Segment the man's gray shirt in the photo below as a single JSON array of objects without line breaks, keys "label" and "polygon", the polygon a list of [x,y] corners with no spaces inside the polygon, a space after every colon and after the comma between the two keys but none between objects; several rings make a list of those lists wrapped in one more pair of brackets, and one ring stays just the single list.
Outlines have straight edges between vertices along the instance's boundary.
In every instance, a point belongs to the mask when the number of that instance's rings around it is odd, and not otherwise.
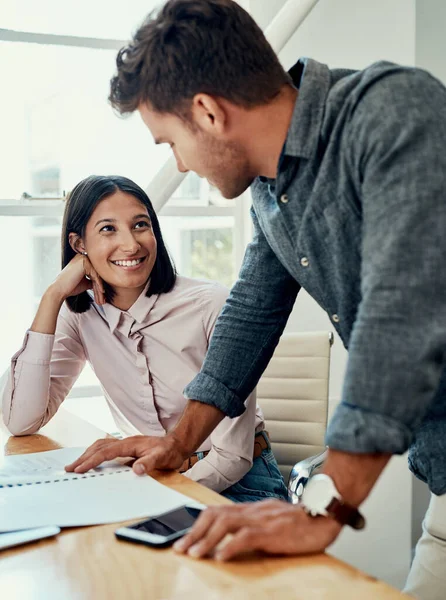
[{"label": "man's gray shirt", "polygon": [[331,448],[356,453],[376,452],[403,453],[410,447],[410,467],[438,495],[446,492],[446,88],[425,71],[381,62],[362,71],[332,70],[312,60],[303,60],[290,70],[300,91],[275,179],[257,178],[252,185],[254,238],[248,247],[239,276],[218,321],[202,370],[185,390],[186,397],[214,405],[233,418],[244,411],[244,400],[255,386],[269,360],[283,330],[300,288],[304,287],[328,314],[349,353],[342,398],[330,423],[325,441]]}]

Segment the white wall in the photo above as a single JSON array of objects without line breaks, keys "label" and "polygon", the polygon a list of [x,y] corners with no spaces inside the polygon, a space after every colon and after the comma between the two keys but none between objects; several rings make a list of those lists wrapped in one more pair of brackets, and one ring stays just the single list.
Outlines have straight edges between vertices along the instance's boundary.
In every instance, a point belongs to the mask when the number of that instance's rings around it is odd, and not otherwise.
[{"label": "white wall", "polygon": [[[289,69],[300,56],[307,56],[334,67],[363,68],[376,61],[383,59],[410,65],[415,63],[415,0],[376,0],[369,2],[354,0],[320,0],[306,20],[288,43],[280,56],[283,65]],[[363,507],[368,523],[367,530],[360,534],[346,530],[330,550],[332,554],[366,572],[401,588],[409,569],[411,550],[411,506],[412,480],[405,457],[394,457]],[[300,294],[287,327],[288,331],[323,330],[332,330],[328,317],[305,292]],[[340,399],[347,355],[336,335],[332,355],[330,389],[330,413]],[[250,0],[250,12],[263,29],[270,23],[276,12],[284,4],[284,0]]]},{"label": "white wall", "polygon": [[446,4],[445,0],[416,0],[416,65],[430,71],[444,83],[446,84]]},{"label": "white wall", "polygon": [[[426,69],[446,84],[446,0],[416,0],[416,25],[415,62],[416,66]],[[427,486],[418,480],[414,478],[413,484],[412,507],[412,547],[415,545],[421,534],[421,523],[429,502],[430,496]]]}]

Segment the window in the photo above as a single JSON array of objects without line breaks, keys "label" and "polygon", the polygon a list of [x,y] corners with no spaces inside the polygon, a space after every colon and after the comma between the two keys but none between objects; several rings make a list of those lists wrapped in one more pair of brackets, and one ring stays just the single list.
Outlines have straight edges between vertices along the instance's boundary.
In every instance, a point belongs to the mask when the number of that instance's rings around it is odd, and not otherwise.
[{"label": "window", "polygon": [[212,224],[204,222],[199,230],[194,223],[194,229],[190,229],[182,232],[181,242],[184,249],[183,256],[186,257],[188,264],[182,269],[192,277],[212,279],[218,279],[223,283],[229,287],[232,283],[234,278],[232,252],[233,247],[232,230],[232,219],[226,220],[227,226],[225,227],[223,223],[217,227],[214,226],[215,220],[213,219]]},{"label": "window", "polygon": [[235,279],[234,248],[234,217],[230,216],[226,217],[161,217],[160,219],[163,236],[175,263],[177,269],[180,274],[190,277],[205,279],[216,280],[228,287],[232,285]]},{"label": "window", "polygon": [[[167,146],[156,146],[137,114],[122,119],[115,115],[107,101],[109,81],[115,69],[116,53],[152,8],[160,3],[156,0],[134,0],[125,7],[116,0],[79,0],[75,3],[62,3],[58,0],[3,0],[0,6],[0,60],[3,82],[10,82],[0,96],[0,162],[3,168],[0,183],[0,252],[4,258],[2,270],[2,287],[9,292],[0,295],[0,312],[2,316],[2,341],[0,345],[0,372],[5,370],[13,353],[20,348],[26,329],[30,326],[42,294],[60,271],[60,236],[63,207],[62,197],[81,179],[93,173],[126,175],[145,189],[168,158],[170,152]],[[217,280],[229,287],[235,279],[249,233],[247,205],[225,200],[204,180],[189,173],[160,213],[162,233],[179,272],[187,276]],[[100,391],[93,372],[86,367],[73,391],[74,396],[100,396]]]},{"label": "window", "polygon": [[37,3],[33,0],[2,0],[0,7],[0,21],[5,29],[31,33],[70,36],[82,36],[95,39],[114,40],[126,40],[151,10],[162,4],[163,0],[132,0],[124,8],[120,0],[78,0],[74,2],[60,2],[60,0],[41,0]]},{"label": "window", "polygon": [[156,148],[148,131],[143,127],[137,114],[127,118],[118,118],[107,103],[109,81],[114,71],[115,50],[26,43],[0,42],[0,59],[4,81],[14,81],[13,93],[1,93],[0,98],[0,126],[2,133],[0,152],[2,175],[0,182],[0,199],[17,200],[24,196],[59,197],[89,174],[121,174],[129,177],[144,187],[167,159],[168,147]]}]

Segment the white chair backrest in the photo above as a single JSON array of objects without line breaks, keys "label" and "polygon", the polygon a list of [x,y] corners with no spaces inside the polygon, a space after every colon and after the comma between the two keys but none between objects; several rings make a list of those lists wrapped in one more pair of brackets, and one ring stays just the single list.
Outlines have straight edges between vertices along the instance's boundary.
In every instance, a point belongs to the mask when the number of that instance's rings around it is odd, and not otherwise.
[{"label": "white chair backrest", "polygon": [[269,364],[257,386],[257,400],[264,413],[266,424],[266,428],[269,432],[273,451],[286,482],[294,463],[324,450],[324,440],[327,422],[330,355],[332,334],[328,332],[318,332],[283,334]]}]

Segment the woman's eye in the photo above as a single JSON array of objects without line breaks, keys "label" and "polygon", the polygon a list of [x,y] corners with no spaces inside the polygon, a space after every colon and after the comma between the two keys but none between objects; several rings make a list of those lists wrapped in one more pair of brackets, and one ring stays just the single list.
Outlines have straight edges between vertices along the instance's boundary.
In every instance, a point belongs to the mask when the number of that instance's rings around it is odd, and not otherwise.
[{"label": "woman's eye", "polygon": [[150,227],[150,223],[146,221],[140,221],[135,224],[135,228],[137,228]]},{"label": "woman's eye", "polygon": [[107,225],[100,229],[100,232],[109,232],[114,231],[114,227],[111,225]]}]

